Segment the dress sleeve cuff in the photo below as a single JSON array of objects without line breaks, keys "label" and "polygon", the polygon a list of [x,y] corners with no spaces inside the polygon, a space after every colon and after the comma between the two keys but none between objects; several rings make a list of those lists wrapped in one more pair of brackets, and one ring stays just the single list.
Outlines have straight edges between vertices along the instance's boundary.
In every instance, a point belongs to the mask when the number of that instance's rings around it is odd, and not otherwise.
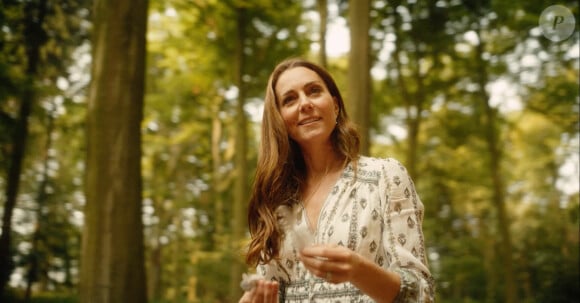
[{"label": "dress sleeve cuff", "polygon": [[417,296],[417,289],[418,285],[416,277],[403,269],[395,269],[394,271],[400,275],[400,288],[398,293],[393,302],[394,303],[403,303],[416,302]]}]

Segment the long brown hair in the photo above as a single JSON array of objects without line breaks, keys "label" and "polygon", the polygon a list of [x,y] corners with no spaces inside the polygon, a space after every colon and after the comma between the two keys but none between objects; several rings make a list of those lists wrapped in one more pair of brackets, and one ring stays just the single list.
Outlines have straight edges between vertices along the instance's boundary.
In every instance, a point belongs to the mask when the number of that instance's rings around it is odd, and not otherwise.
[{"label": "long brown hair", "polygon": [[334,149],[344,159],[345,163],[356,162],[358,158],[360,140],[354,124],[349,120],[341,94],[332,76],[323,68],[311,62],[301,59],[288,59],[278,64],[270,76],[266,90],[257,167],[249,205],[248,216],[249,228],[251,239],[246,257],[247,264],[253,266],[267,263],[278,257],[283,236],[283,232],[278,225],[275,211],[279,205],[291,205],[296,202],[299,191],[306,174],[306,170],[303,157],[298,144],[289,137],[287,130],[279,109],[279,103],[276,97],[275,87],[281,74],[290,69],[297,67],[305,67],[317,73],[323,81],[331,95],[335,98],[339,109],[336,126],[331,135],[331,141]]}]

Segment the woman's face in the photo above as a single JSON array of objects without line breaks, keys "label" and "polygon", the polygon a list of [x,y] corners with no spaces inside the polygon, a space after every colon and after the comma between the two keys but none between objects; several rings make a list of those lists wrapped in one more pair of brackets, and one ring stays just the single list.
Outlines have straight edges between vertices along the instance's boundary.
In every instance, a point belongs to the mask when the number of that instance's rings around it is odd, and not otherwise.
[{"label": "woman's face", "polygon": [[284,121],[290,137],[301,146],[307,146],[314,143],[330,141],[330,136],[336,125],[336,120],[339,109],[336,101],[329,92],[324,82],[317,73],[310,69],[303,67],[294,67],[282,73],[279,77],[275,87],[275,92],[279,105],[281,115]]}]

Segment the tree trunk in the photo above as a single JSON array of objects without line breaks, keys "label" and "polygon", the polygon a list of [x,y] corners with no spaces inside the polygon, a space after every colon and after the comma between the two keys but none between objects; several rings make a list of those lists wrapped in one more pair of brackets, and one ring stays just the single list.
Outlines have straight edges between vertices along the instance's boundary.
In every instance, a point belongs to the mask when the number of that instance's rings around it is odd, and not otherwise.
[{"label": "tree trunk", "polygon": [[224,214],[224,203],[222,197],[222,188],[221,183],[223,183],[221,170],[222,164],[222,159],[220,150],[220,146],[222,137],[222,122],[220,119],[220,114],[222,99],[215,101],[212,110],[213,114],[212,121],[211,146],[212,160],[212,194],[215,205],[215,224],[214,243],[221,247],[224,233],[224,227],[226,226],[226,222]]},{"label": "tree trunk", "polygon": [[[400,15],[394,11],[392,16],[394,23],[394,27],[398,37],[395,42],[395,48],[393,56],[394,63],[397,74],[396,79],[401,92],[402,104],[404,104],[406,116],[405,121],[408,132],[407,137],[407,148],[406,152],[405,165],[410,175],[413,179],[415,183],[418,183],[419,177],[417,166],[417,155],[420,142],[419,138],[422,122],[422,112],[425,106],[427,91],[425,84],[425,77],[421,74],[420,59],[427,57],[424,53],[419,51],[419,46],[420,42],[411,34],[409,38],[415,50],[415,57],[414,64],[407,64],[406,68],[411,71],[412,75],[406,76],[403,71],[403,65],[401,61],[401,51],[403,47],[402,37],[404,32],[402,29],[402,21]],[[408,85],[407,78],[412,76],[414,85]],[[433,61],[437,61],[437,53],[431,55]],[[410,87],[416,87],[411,90]]]},{"label": "tree trunk", "polygon": [[[400,53],[402,47],[400,39],[396,39],[395,44],[395,48],[393,56],[395,68],[397,72],[397,80],[398,86],[401,92],[402,104],[404,104],[406,116],[406,123],[408,131],[408,144],[406,156],[406,161],[405,165],[411,177],[417,182],[416,169],[416,151],[418,143],[418,129],[419,123],[416,119],[420,119],[420,115],[418,115],[413,110],[413,102],[415,98],[408,88],[406,78],[403,72]],[[400,18],[397,14],[394,14],[395,26],[397,32],[401,25]]]},{"label": "tree trunk", "polygon": [[489,303],[498,302],[497,289],[498,282],[495,278],[497,270],[494,265],[494,261],[496,258],[496,250],[497,245],[493,235],[490,234],[488,225],[489,215],[485,211],[478,222],[479,227],[481,230],[481,240],[483,255],[483,267],[486,279],[485,292],[485,302]]},{"label": "tree trunk", "polygon": [[503,265],[501,269],[505,287],[505,303],[515,303],[517,296],[517,290],[515,282],[515,275],[513,269],[513,264],[512,253],[513,251],[510,230],[510,223],[505,204],[505,185],[502,176],[501,158],[502,158],[501,152],[498,146],[496,110],[489,103],[490,98],[485,88],[488,83],[487,71],[483,60],[484,44],[481,34],[480,24],[477,22],[477,31],[479,43],[476,48],[476,58],[478,81],[480,92],[480,99],[484,110],[483,115],[484,121],[483,125],[489,157],[489,169],[491,176],[493,196],[492,202],[497,212],[498,228],[500,235],[501,242],[500,246],[501,248],[500,253]]},{"label": "tree trunk", "polygon": [[370,42],[369,38],[370,16],[370,0],[349,0],[349,7],[350,35],[351,40],[350,45],[348,81],[348,100],[347,98],[348,109],[354,122],[358,125],[361,135],[361,154],[368,155],[370,146],[370,101],[371,93],[370,70]]},{"label": "tree trunk", "polygon": [[162,289],[162,274],[163,262],[162,258],[163,252],[163,246],[160,242],[160,238],[156,233],[154,236],[156,239],[154,246],[150,248],[149,255],[149,265],[147,274],[148,281],[148,298],[153,301],[161,301],[162,295],[161,293]]},{"label": "tree trunk", "polygon": [[328,18],[328,5],[327,0],[317,0],[317,7],[320,19],[319,30],[319,42],[320,46],[319,53],[319,62],[322,67],[327,68],[327,62],[326,41],[326,37]]},{"label": "tree trunk", "polygon": [[121,1],[96,0],[94,4],[94,17],[92,81],[89,94],[87,125],[88,129],[85,222],[84,222],[80,279],[80,303],[115,303],[128,302],[145,303],[147,298],[144,258],[143,228],[141,209],[142,191],[141,168],[141,124],[143,112],[145,57],[145,41],[148,0]]},{"label": "tree trunk", "polygon": [[[41,178],[39,185],[38,194],[36,199],[37,203],[36,214],[36,223],[32,239],[32,245],[28,270],[24,302],[30,302],[32,294],[32,287],[34,283],[41,279],[47,281],[49,277],[41,277],[41,272],[47,272],[40,269],[49,267],[47,258],[40,258],[41,247],[47,246],[40,241],[46,242],[42,235],[43,229],[47,215],[42,212],[46,205],[48,195],[47,191],[47,187],[49,180],[49,162],[50,160],[49,151],[52,147],[52,134],[54,130],[54,111],[49,111],[47,119],[46,132],[47,136],[44,151],[43,164]],[[41,291],[46,291],[46,287],[41,287]]]},{"label": "tree trunk", "polygon": [[[423,119],[422,113],[425,106],[427,91],[425,87],[425,79],[421,72],[420,59],[428,56],[418,50],[420,49],[418,41],[413,38],[413,43],[417,49],[415,62],[413,69],[413,78],[416,84],[416,90],[411,100],[407,100],[411,103],[414,110],[413,114],[407,117],[408,134],[409,142],[407,153],[407,168],[415,183],[418,183],[420,175],[417,168],[418,152],[420,140],[419,136]],[[432,57],[433,62],[437,60],[437,56],[435,53]]]},{"label": "tree trunk", "polygon": [[235,60],[235,84],[238,89],[238,100],[236,108],[236,120],[235,139],[236,151],[235,158],[236,174],[234,194],[233,216],[232,225],[232,241],[234,256],[230,274],[230,302],[236,302],[241,295],[241,289],[239,285],[243,269],[242,264],[236,257],[241,249],[240,244],[244,236],[247,229],[246,214],[246,205],[248,201],[248,183],[246,175],[248,169],[247,158],[247,146],[246,117],[244,109],[246,91],[243,81],[243,75],[245,68],[245,56],[243,50],[246,37],[245,27],[247,22],[246,17],[246,10],[242,8],[236,8],[237,24],[237,36]]},{"label": "tree trunk", "polygon": [[24,36],[27,61],[26,74],[28,81],[25,91],[23,92],[21,102],[13,136],[13,149],[11,155],[6,182],[6,200],[2,220],[2,233],[0,236],[0,298],[3,295],[8,282],[9,282],[13,267],[11,252],[12,215],[15,207],[20,183],[20,178],[26,147],[26,143],[28,136],[28,121],[36,95],[34,81],[37,75],[37,71],[39,64],[40,49],[45,43],[45,32],[42,28],[47,10],[47,1],[43,0],[38,2],[27,2],[24,7]]}]

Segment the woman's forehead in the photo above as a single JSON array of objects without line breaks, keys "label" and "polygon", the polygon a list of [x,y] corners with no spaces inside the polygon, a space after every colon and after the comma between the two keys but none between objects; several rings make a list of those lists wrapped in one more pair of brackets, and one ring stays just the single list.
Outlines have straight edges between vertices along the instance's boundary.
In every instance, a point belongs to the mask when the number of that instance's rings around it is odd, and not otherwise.
[{"label": "woman's forehead", "polygon": [[300,66],[298,67],[294,67],[283,72],[279,77],[277,82],[275,86],[275,90],[277,95],[282,95],[289,91],[294,90],[301,88],[310,83],[317,82],[324,83],[322,79],[316,72],[311,69],[304,67]]}]

